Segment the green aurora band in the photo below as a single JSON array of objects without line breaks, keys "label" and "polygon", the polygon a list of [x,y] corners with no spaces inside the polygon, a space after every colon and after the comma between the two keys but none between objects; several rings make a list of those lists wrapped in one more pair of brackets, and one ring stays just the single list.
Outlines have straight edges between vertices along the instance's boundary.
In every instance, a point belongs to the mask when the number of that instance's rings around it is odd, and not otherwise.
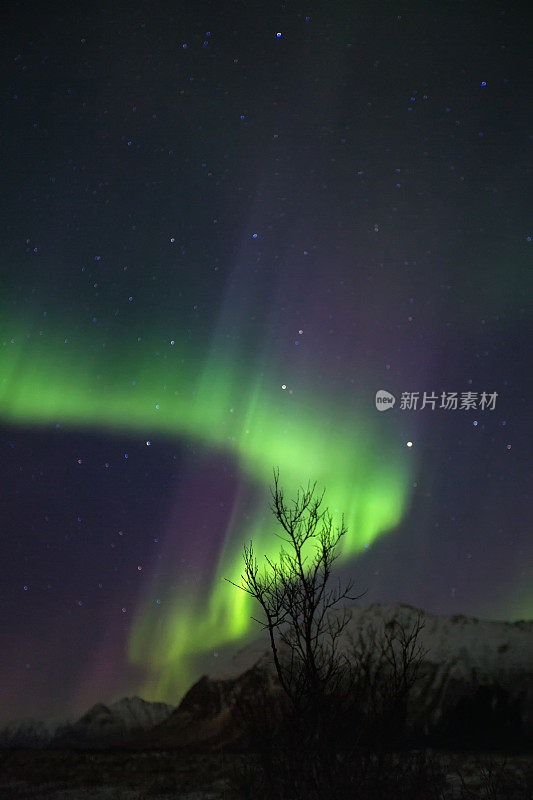
[{"label": "green aurora band", "polygon": [[163,588],[155,578],[137,612],[130,634],[129,658],[147,674],[144,696],[150,699],[176,699],[176,693],[189,687],[195,660],[209,651],[245,637],[251,630],[252,600],[223,579],[238,581],[242,566],[242,542],[251,539],[259,556],[275,557],[280,546],[272,516],[268,517],[266,488],[271,484],[273,466],[279,467],[281,482],[288,498],[310,479],[327,489],[326,501],[338,525],[343,512],[348,526],[341,559],[350,559],[386,531],[397,526],[408,504],[413,462],[380,415],[342,404],[337,397],[319,395],[315,386],[306,388],[300,379],[294,393],[282,390],[278,376],[254,363],[253,374],[243,366],[251,358],[224,358],[213,353],[202,360],[189,344],[142,340],[132,343],[96,344],[78,334],[78,340],[50,334],[27,335],[28,328],[19,322],[18,335],[3,337],[0,358],[0,417],[16,424],[66,427],[142,433],[144,439],[159,433],[198,443],[211,452],[227,453],[237,464],[246,481],[265,495],[255,519],[244,523],[235,512],[230,521],[208,593],[190,588],[174,590],[171,600],[155,606],[154,599]]}]

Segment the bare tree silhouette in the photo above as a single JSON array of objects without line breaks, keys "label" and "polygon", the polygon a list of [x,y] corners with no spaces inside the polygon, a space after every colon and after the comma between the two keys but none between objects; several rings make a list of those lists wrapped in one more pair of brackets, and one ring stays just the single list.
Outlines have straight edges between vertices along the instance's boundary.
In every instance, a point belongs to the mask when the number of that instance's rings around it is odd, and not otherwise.
[{"label": "bare tree silhouette", "polygon": [[380,630],[359,631],[355,636],[347,629],[352,615],[348,604],[360,599],[365,592],[354,594],[353,581],[334,580],[333,572],[347,530],[343,517],[337,526],[324,502],[325,492],[317,493],[316,482],[300,489],[294,499],[288,502],[280,485],[277,469],[271,490],[271,509],[279,526],[277,535],[281,542],[278,560],[266,556],[260,565],[252,541],[243,547],[244,568],[239,582],[228,581],[257,600],[263,615],[254,619],[267,631],[280,690],[276,697],[266,689],[244,703],[241,710],[252,748],[259,756],[260,769],[256,773],[249,763],[239,789],[242,797],[276,796],[282,798],[338,798],[357,788],[357,797],[438,798],[435,775],[423,756],[398,758],[397,752],[405,727],[408,698],[424,654],[418,640],[424,621],[419,617],[408,627],[397,620]]},{"label": "bare tree silhouette", "polygon": [[[277,535],[282,543],[277,563],[265,556],[263,568],[259,566],[252,542],[244,546],[244,568],[240,583],[230,582],[256,599],[263,610],[264,620],[254,619],[268,631],[273,658],[279,682],[293,706],[301,712],[303,705],[322,697],[335,694],[350,674],[350,663],[339,647],[343,633],[350,619],[350,611],[345,607],[333,615],[345,602],[359,599],[364,593],[353,596],[353,581],[343,584],[332,581],[332,570],[340,554],[340,547],[347,530],[343,518],[339,527],[334,526],[330,511],[323,506],[324,492],[317,494],[315,483],[299,490],[293,502],[287,502],[279,482],[279,472],[274,470],[271,509],[282,530]],[[281,660],[278,642],[285,644],[289,658]]]}]

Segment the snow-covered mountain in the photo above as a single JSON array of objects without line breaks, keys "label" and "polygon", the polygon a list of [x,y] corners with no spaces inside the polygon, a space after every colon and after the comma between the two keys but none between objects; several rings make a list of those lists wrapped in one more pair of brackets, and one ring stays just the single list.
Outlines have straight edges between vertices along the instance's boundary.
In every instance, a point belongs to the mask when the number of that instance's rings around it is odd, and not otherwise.
[{"label": "snow-covered mountain", "polygon": [[0,747],[6,748],[23,747],[96,747],[122,744],[127,740],[149,730],[158,725],[170,715],[174,707],[165,703],[149,702],[137,697],[129,697],[120,700],[110,705],[96,704],[75,722],[52,725],[44,722],[30,719],[8,725],[0,731]]},{"label": "snow-covered mountain", "polygon": [[[514,737],[516,741],[533,740],[533,621],[508,622],[486,621],[460,615],[440,616],[405,605],[373,605],[365,607],[355,606],[343,638],[343,648],[349,651],[358,640],[371,651],[384,632],[397,622],[409,630],[422,615],[424,624],[418,640],[425,653],[419,679],[411,695],[411,717],[418,732],[429,737],[448,737],[471,730],[473,739],[485,735],[489,746],[493,732],[508,741]],[[97,704],[75,722],[57,728],[32,720],[10,725],[0,731],[0,747],[102,747],[126,744],[140,748],[216,746],[238,740],[239,728],[235,708],[241,698],[252,699],[263,691],[276,691],[276,679],[267,638],[263,636],[246,646],[192,686],[177,708],[163,703],[151,703],[137,697],[125,698],[109,706]]]},{"label": "snow-covered mountain", "polygon": [[120,700],[108,706],[103,704],[97,704],[90,709],[78,720],[74,723],[58,730],[53,739],[54,746],[104,746],[121,744],[130,738],[151,729],[165,720],[175,708],[165,703],[149,702],[137,697],[129,697]]},{"label": "snow-covered mountain", "polygon": [[[351,618],[344,635],[344,648],[349,649],[352,641],[361,634],[368,642],[374,631],[378,635],[394,620],[409,629],[420,616],[424,624],[419,639],[423,649],[427,651],[427,662],[438,664],[454,678],[469,680],[474,675],[492,677],[507,675],[515,671],[533,670],[533,620],[513,622],[488,621],[462,615],[443,616],[424,611],[406,604],[384,605],[376,603],[367,606],[354,606],[350,609]],[[227,661],[218,664],[209,677],[216,680],[235,678],[242,674],[260,661],[266,663],[271,660],[267,636],[262,636],[243,648]]]},{"label": "snow-covered mountain", "polygon": [[[418,640],[425,653],[417,682],[412,692],[410,714],[418,735],[444,739],[450,743],[459,732],[467,743],[484,737],[487,746],[497,739],[522,741],[533,737],[533,621],[514,622],[484,621],[459,615],[443,616],[424,612],[407,605],[373,605],[365,607],[353,607],[351,620],[344,634],[342,648],[349,651],[358,640],[370,653],[387,629],[397,622],[409,631],[421,615],[424,623]],[[239,734],[234,708],[241,698],[252,699],[255,692],[275,687],[275,674],[267,638],[263,637],[248,645],[193,686],[173,713],[144,739],[158,746],[215,746],[235,740]],[[279,644],[279,652],[283,656],[284,646]]]}]

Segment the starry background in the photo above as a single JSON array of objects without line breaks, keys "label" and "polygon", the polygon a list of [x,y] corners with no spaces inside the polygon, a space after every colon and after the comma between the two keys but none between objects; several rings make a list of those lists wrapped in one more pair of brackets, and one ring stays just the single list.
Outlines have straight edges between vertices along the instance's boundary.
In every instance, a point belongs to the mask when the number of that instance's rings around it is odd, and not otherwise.
[{"label": "starry background", "polygon": [[[325,486],[335,513],[345,512],[352,533],[340,569],[368,590],[366,601],[407,602],[438,612],[512,619],[532,616],[530,465],[531,329],[526,306],[532,246],[528,207],[531,134],[525,5],[494,2],[291,2],[21,3],[4,6],[2,283],[0,357],[1,538],[0,681],[6,691],[0,717],[69,715],[129,693],[175,702],[192,681],[251,634],[249,612],[222,577],[238,575],[240,547],[247,537],[269,550],[268,485],[274,465],[290,491],[310,478]],[[400,409],[401,392],[498,392],[495,410]],[[395,393],[395,408],[379,414],[373,401],[378,388]]]}]

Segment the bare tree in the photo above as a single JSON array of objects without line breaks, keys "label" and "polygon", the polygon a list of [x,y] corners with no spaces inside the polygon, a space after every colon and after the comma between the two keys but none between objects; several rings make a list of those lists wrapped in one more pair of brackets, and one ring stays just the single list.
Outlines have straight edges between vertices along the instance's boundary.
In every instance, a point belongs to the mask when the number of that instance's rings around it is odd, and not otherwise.
[{"label": "bare tree", "polygon": [[360,629],[355,637],[350,635],[351,643],[350,661],[351,667],[351,691],[361,729],[366,740],[376,750],[386,750],[402,741],[406,730],[408,702],[411,690],[417,681],[424,658],[427,654],[420,641],[420,634],[424,627],[423,613],[417,610],[415,618],[408,623],[400,618],[385,622],[381,630],[372,625],[365,630]]},{"label": "bare tree", "polygon": [[[283,542],[277,563],[265,556],[263,569],[259,565],[252,542],[244,546],[244,568],[240,583],[232,583],[258,601],[264,613],[264,620],[254,619],[268,631],[275,667],[280,684],[293,705],[301,710],[302,704],[336,694],[349,673],[349,662],[340,649],[341,637],[350,619],[349,610],[345,607],[336,613],[342,603],[359,599],[362,595],[352,595],[353,582],[332,581],[332,570],[340,554],[340,547],[347,530],[342,517],[340,526],[335,526],[329,510],[323,505],[324,493],[316,493],[316,482],[299,490],[294,500],[288,503],[279,482],[279,471],[274,469],[274,481],[271,490],[271,509],[281,529],[276,535]],[[286,659],[280,658],[279,641],[286,645]]]},{"label": "bare tree", "polygon": [[228,581],[257,600],[262,611],[261,618],[254,618],[268,633],[277,677],[282,691],[275,695],[267,688],[242,706],[242,717],[250,745],[259,760],[257,770],[247,770],[240,785],[240,797],[263,799],[274,795],[282,800],[331,800],[354,795],[364,800],[376,797],[417,800],[439,797],[432,769],[423,758],[399,756],[397,750],[404,727],[408,696],[424,654],[417,641],[423,624],[420,618],[409,626],[393,620],[380,629],[359,630],[350,644],[350,609],[345,605],[360,598],[364,593],[353,595],[353,581],[342,582],[332,576],[347,529],[343,517],[337,526],[314,482],[299,490],[294,500],[288,502],[279,483],[279,472],[274,470],[271,509],[279,525],[277,536],[282,542],[277,560],[265,556],[260,566],[252,541],[244,547],[244,568],[239,582]]}]

